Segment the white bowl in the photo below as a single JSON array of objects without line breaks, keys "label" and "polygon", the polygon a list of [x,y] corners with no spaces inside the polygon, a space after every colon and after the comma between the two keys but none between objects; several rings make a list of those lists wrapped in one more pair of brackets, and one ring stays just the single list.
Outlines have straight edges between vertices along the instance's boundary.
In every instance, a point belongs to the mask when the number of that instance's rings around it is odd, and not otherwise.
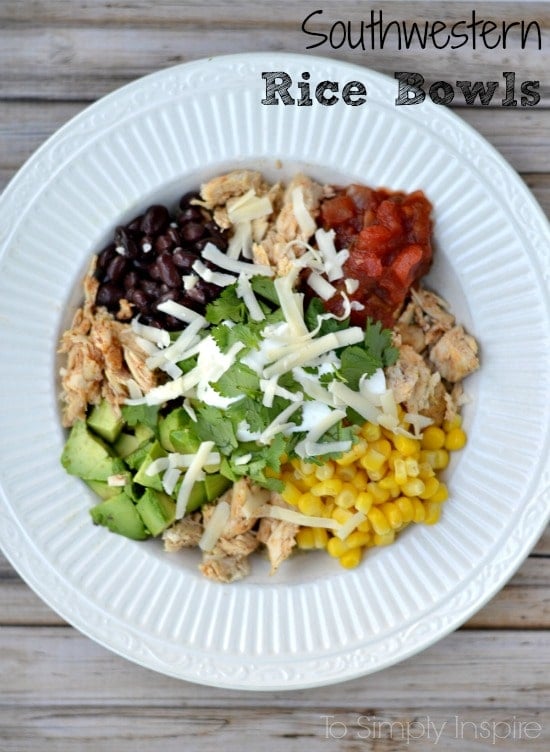
[{"label": "white bowl", "polygon": [[[98,101],[55,134],[18,173],[0,199],[0,330],[2,357],[0,542],[7,557],[30,586],[70,623],[112,651],[158,671],[198,683],[249,689],[288,689],[331,683],[375,671],[410,656],[456,628],[503,586],[538,539],[548,519],[550,394],[549,226],[534,199],[515,173],[486,141],[450,112],[431,103],[397,108],[395,81],[361,67],[308,56],[267,53],[214,58],[172,68],[140,80]],[[196,571],[197,553],[165,554],[159,541],[138,543],[113,535],[89,522],[91,495],[79,480],[66,475],[59,462],[64,436],[59,419],[56,344],[79,297],[79,283],[91,255],[105,243],[115,227],[154,201],[172,202],[205,179],[240,165],[262,170],[269,178],[287,178],[298,170],[333,183],[357,182],[407,191],[422,188],[434,205],[436,260],[427,282],[451,303],[454,312],[480,342],[482,368],[465,383],[471,399],[464,412],[469,441],[447,472],[450,496],[439,524],[406,530],[395,545],[370,553],[358,569],[347,572],[325,554],[296,555],[270,578],[267,563],[258,556],[249,579],[227,586],[207,581]],[[297,81],[308,70],[312,80],[362,81],[369,91],[364,106],[264,106],[264,71],[286,71]]]}]

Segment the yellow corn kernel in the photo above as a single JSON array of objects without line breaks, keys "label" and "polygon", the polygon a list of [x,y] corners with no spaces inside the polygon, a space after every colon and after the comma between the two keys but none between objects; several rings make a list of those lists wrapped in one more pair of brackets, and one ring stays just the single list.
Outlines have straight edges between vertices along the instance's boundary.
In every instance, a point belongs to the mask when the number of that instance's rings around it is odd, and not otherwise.
[{"label": "yellow corn kernel", "polygon": [[399,485],[404,484],[407,480],[407,472],[405,460],[400,458],[396,458],[394,462],[394,470],[395,482]]},{"label": "yellow corn kernel", "polygon": [[360,439],[352,448],[341,457],[336,460],[336,464],[343,466],[349,465],[355,462],[364,455],[367,450],[368,446],[364,439]]},{"label": "yellow corn kernel", "polygon": [[448,432],[453,429],[461,427],[462,423],[461,415],[456,414],[451,420],[445,420],[443,423],[443,431]]},{"label": "yellow corn kernel", "polygon": [[331,518],[333,512],[335,508],[336,510],[336,506],[333,501],[328,501],[328,500],[324,502],[324,507],[323,516],[327,518]]},{"label": "yellow corn kernel", "polygon": [[353,513],[352,511],[336,506],[333,511],[331,517],[335,520],[340,524],[344,524],[352,517]]},{"label": "yellow corn kernel", "polygon": [[321,499],[308,492],[309,493],[302,494],[297,503],[299,511],[308,516],[323,516],[324,509],[324,505]]},{"label": "yellow corn kernel", "polygon": [[335,467],[333,462],[329,461],[324,464],[319,466],[315,466],[314,475],[319,481],[327,480],[333,477],[335,472]]},{"label": "yellow corn kernel", "polygon": [[312,463],[308,463],[300,459],[297,463],[300,471],[304,476],[308,476],[314,474],[317,466]]},{"label": "yellow corn kernel", "polygon": [[335,496],[342,490],[343,484],[339,478],[332,477],[315,484],[311,489],[311,493],[316,496]]},{"label": "yellow corn kernel", "polygon": [[362,469],[358,469],[355,474],[351,482],[357,491],[365,491],[368,486],[369,480],[366,474]]},{"label": "yellow corn kernel", "polygon": [[395,435],[393,441],[395,448],[402,456],[407,457],[415,455],[419,451],[420,447],[419,441],[407,436],[399,435]]},{"label": "yellow corn kernel", "polygon": [[410,523],[414,518],[414,507],[411,499],[405,496],[401,496],[396,499],[394,503],[398,508],[401,514],[403,525]]},{"label": "yellow corn kernel", "polygon": [[388,460],[392,452],[392,447],[391,443],[387,438],[381,438],[371,443],[371,447],[385,456]]},{"label": "yellow corn kernel", "polygon": [[456,451],[460,450],[465,446],[467,438],[465,433],[461,427],[457,427],[451,429],[447,434],[445,440],[445,449],[449,451]]},{"label": "yellow corn kernel", "polygon": [[315,474],[309,474],[311,475],[306,475],[301,478],[298,485],[306,492],[311,490],[311,488],[319,482]]},{"label": "yellow corn kernel", "polygon": [[352,482],[354,478],[357,473],[356,467],[352,464],[347,466],[338,466],[335,471],[336,477],[345,482]]},{"label": "yellow corn kernel", "polygon": [[412,477],[418,477],[420,471],[420,467],[418,462],[415,458],[407,457],[405,461],[405,467],[407,476]]},{"label": "yellow corn kernel", "polygon": [[367,514],[368,519],[370,522],[375,533],[379,535],[383,535],[391,531],[391,526],[383,513],[378,506],[373,506]]},{"label": "yellow corn kernel", "polygon": [[421,445],[423,449],[432,450],[443,448],[446,436],[444,431],[438,426],[431,425],[424,430],[421,441]]},{"label": "yellow corn kernel", "polygon": [[360,532],[368,533],[372,533],[372,527],[368,519],[366,519],[357,526],[357,530]]},{"label": "yellow corn kernel", "polygon": [[387,521],[392,529],[396,530],[403,526],[403,518],[400,511],[399,507],[393,502],[388,502],[383,504],[380,508],[386,518]]},{"label": "yellow corn kernel", "polygon": [[429,463],[424,461],[425,462],[419,462],[419,471],[418,476],[423,480],[430,478],[435,476],[435,471]]},{"label": "yellow corn kernel", "polygon": [[328,531],[324,528],[313,528],[313,532],[315,548],[320,549],[325,549],[327,546],[329,538]]},{"label": "yellow corn kernel", "polygon": [[282,498],[289,504],[293,506],[297,506],[300,498],[302,494],[299,488],[291,482],[285,481],[284,489],[281,493]]},{"label": "yellow corn kernel", "polygon": [[433,469],[440,470],[445,469],[449,462],[449,454],[447,450],[443,449],[440,449],[435,451],[436,457],[436,463]]},{"label": "yellow corn kernel", "polygon": [[425,486],[424,491],[418,494],[420,498],[424,500],[429,499],[435,494],[438,489],[440,485],[440,481],[434,476],[424,479],[424,484]]},{"label": "yellow corn kernel", "polygon": [[351,549],[339,557],[339,561],[342,566],[347,569],[351,569],[357,567],[361,561],[362,557],[362,550],[359,546],[355,548]]},{"label": "yellow corn kernel", "polygon": [[366,490],[370,493],[373,498],[373,503],[376,504],[382,503],[388,500],[391,495],[388,489],[381,488],[377,482],[369,482]]},{"label": "yellow corn kernel", "polygon": [[349,549],[365,546],[370,542],[372,535],[368,532],[362,532],[356,530],[346,537],[345,542]]},{"label": "yellow corn kernel", "polygon": [[354,506],[357,496],[357,491],[350,483],[344,484],[341,490],[334,498],[335,504],[340,507],[348,509]]},{"label": "yellow corn kernel", "polygon": [[425,517],[425,509],[423,504],[421,500],[417,497],[412,497],[411,500],[414,509],[413,520],[416,524],[424,521]]},{"label": "yellow corn kernel", "polygon": [[359,462],[362,467],[369,473],[373,471],[380,471],[386,462],[386,457],[380,452],[370,447],[360,459]]},{"label": "yellow corn kernel", "polygon": [[441,503],[430,501],[424,502],[425,514],[424,523],[430,525],[434,524],[440,519],[441,509]]},{"label": "yellow corn kernel", "polygon": [[410,497],[417,496],[422,493],[425,489],[425,485],[423,481],[419,478],[414,478],[409,480],[401,486],[401,490],[403,494]]},{"label": "yellow corn kernel", "polygon": [[442,449],[438,449],[436,450],[422,450],[420,454],[420,461],[429,463],[430,466],[435,470],[441,470],[448,466],[449,458],[448,450]]},{"label": "yellow corn kernel", "polygon": [[438,488],[435,492],[428,500],[435,503],[440,503],[445,501],[448,497],[448,490],[446,485],[441,482]]},{"label": "yellow corn kernel", "polygon": [[348,547],[344,541],[334,536],[330,537],[327,543],[326,549],[329,555],[335,558],[339,558],[343,555],[348,551]]},{"label": "yellow corn kernel", "polygon": [[380,425],[367,422],[362,427],[360,431],[360,435],[368,442],[373,442],[381,438],[382,435]]},{"label": "yellow corn kernel", "polygon": [[378,470],[373,470],[368,473],[368,478],[372,481],[377,482],[381,480],[385,475],[387,471],[387,468],[383,467],[382,469]]},{"label": "yellow corn kernel", "polygon": [[316,548],[315,543],[314,531],[313,528],[302,528],[297,532],[296,537],[296,542],[299,549],[306,550],[310,550]]},{"label": "yellow corn kernel", "polygon": [[375,534],[373,537],[373,542],[374,546],[386,546],[392,544],[395,540],[395,531],[391,530],[391,531],[383,535],[379,534]]},{"label": "yellow corn kernel", "polygon": [[371,508],[373,504],[373,498],[371,493],[364,491],[362,491],[357,494],[355,501],[355,508],[366,515]]}]

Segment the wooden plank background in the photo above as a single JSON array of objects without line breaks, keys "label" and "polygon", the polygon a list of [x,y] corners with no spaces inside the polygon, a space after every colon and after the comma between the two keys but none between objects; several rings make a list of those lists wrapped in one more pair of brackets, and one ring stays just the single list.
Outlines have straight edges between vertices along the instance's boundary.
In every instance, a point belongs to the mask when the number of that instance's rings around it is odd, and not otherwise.
[{"label": "wooden plank background", "polygon": [[[107,750],[141,752],[147,750],[276,750],[369,750],[432,749],[471,750],[523,748],[540,752],[550,749],[549,679],[550,655],[550,534],[548,530],[510,583],[462,628],[417,656],[377,674],[331,687],[285,693],[232,692],[187,684],[135,666],[83,637],[41,602],[0,555],[0,752]],[[535,108],[502,108],[496,96],[488,107],[468,107],[456,96],[452,106],[491,142],[518,171],[550,217],[550,3],[364,2],[197,2],[77,0],[0,0],[0,191],[31,153],[51,134],[91,102],[135,78],[187,60],[231,52],[273,50],[332,56],[393,75],[396,70],[418,71],[430,83],[437,80],[502,80],[503,71],[515,71],[519,80],[540,80],[541,101]],[[350,21],[353,30],[382,6],[385,21],[461,20],[475,10],[479,17],[500,21],[537,20],[542,31],[542,50],[531,40],[524,50],[512,34],[507,49],[398,50],[391,35],[384,50],[363,51],[346,48],[305,50],[312,41],[301,30],[302,21],[315,10],[322,9],[312,28],[327,33],[336,20]]]}]

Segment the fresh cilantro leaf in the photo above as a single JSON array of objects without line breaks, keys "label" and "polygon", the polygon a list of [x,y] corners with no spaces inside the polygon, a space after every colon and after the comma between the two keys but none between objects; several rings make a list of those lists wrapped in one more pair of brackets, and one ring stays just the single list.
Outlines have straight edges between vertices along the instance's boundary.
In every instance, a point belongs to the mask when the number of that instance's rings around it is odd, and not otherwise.
[{"label": "fresh cilantro leaf", "polygon": [[243,363],[236,362],[223,374],[217,382],[213,384],[213,388],[221,395],[228,398],[239,397],[245,394],[251,397],[258,396],[260,392],[260,380],[258,374],[248,366]]},{"label": "fresh cilantro leaf", "polygon": [[378,321],[374,322],[369,316],[366,321],[364,344],[367,351],[375,358],[379,361],[381,367],[393,365],[396,361],[399,354],[398,349],[392,346],[392,334],[391,330],[382,328],[382,323]]},{"label": "fresh cilantro leaf", "polygon": [[[318,325],[318,317],[327,313],[323,301],[319,298],[313,297],[307,307],[304,316],[304,320],[309,331],[315,330]],[[349,317],[340,322],[334,318],[328,318],[322,321],[318,336],[322,336],[334,332],[345,329],[349,326]]]},{"label": "fresh cilantro leaf", "polygon": [[256,295],[260,296],[274,305],[279,308],[280,304],[279,299],[275,288],[274,281],[270,278],[260,275],[252,277],[250,281],[252,289]]},{"label": "fresh cilantro leaf", "polygon": [[354,345],[345,348],[342,352],[340,357],[341,361],[340,372],[346,383],[351,389],[357,391],[359,387],[360,380],[363,375],[372,376],[382,365],[382,360],[360,346]]},{"label": "fresh cilantro leaf", "polygon": [[212,328],[210,332],[220,350],[225,354],[236,343],[242,343],[245,347],[240,353],[241,358],[250,349],[258,348],[260,344],[262,331],[267,321],[260,321],[262,322],[237,323],[232,326],[221,324]]},{"label": "fresh cilantro leaf", "polygon": [[132,427],[136,426],[139,423],[144,424],[156,433],[158,429],[158,414],[160,405],[123,405],[121,409],[123,418],[128,425]]},{"label": "fresh cilantro leaf", "polygon": [[238,445],[233,425],[231,421],[227,420],[225,412],[219,408],[208,405],[202,405],[196,409],[197,420],[195,427],[196,434],[201,441],[214,441],[220,452],[227,455],[231,453]]},{"label": "fresh cilantro leaf", "polygon": [[206,320],[215,325],[219,324],[225,321],[230,320],[239,323],[245,320],[247,309],[245,303],[237,296],[237,284],[231,284],[223,289],[218,298],[207,305],[205,315]]}]

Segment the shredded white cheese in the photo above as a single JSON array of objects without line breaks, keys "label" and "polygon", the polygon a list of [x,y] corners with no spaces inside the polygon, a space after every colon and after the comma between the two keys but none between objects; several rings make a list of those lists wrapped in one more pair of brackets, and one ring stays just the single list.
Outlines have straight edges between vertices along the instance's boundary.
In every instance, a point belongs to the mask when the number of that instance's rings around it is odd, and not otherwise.
[{"label": "shredded white cheese", "polygon": [[205,526],[203,533],[198,544],[201,549],[206,552],[210,552],[215,546],[218,540],[221,536],[230,516],[230,505],[225,501],[221,500],[216,505],[210,518]]},{"label": "shredded white cheese", "polygon": [[187,505],[191,491],[195,482],[204,479],[204,474],[203,469],[214,446],[214,441],[207,441],[201,443],[188,468],[183,478],[177,497],[175,519],[181,519],[185,514]]}]

